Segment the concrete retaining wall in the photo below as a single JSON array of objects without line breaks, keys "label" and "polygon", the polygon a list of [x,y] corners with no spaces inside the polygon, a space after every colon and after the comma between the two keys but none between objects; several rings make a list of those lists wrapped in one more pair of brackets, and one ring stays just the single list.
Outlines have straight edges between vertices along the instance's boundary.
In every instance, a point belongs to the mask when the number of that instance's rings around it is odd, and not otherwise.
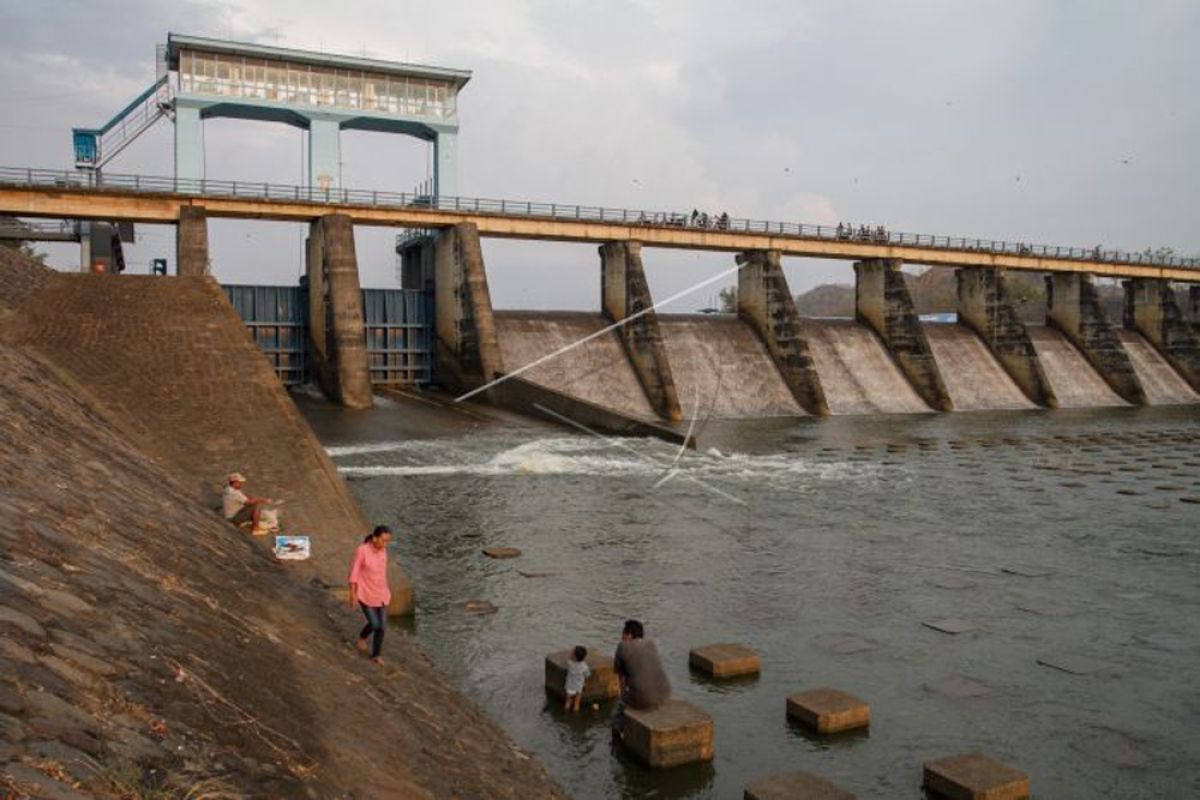
[{"label": "concrete retaining wall", "polygon": [[856,284],[856,318],[877,333],[892,356],[919,395],[931,408],[942,411],[953,411],[953,405],[928,341],[921,327],[901,271],[899,260],[879,260],[855,262]]},{"label": "concrete retaining wall", "polygon": [[312,223],[306,251],[310,310],[309,340],[313,371],[327,397],[349,408],[369,408],[373,404],[366,348],[361,293],[351,218],[346,215],[336,214],[322,217]]},{"label": "concrete retaining wall", "polygon": [[1047,298],[1047,324],[1062,332],[1104,379],[1118,396],[1133,405],[1146,405],[1146,394],[1121,343],[1105,317],[1092,276],[1072,273],[1055,273],[1046,276]]},{"label": "concrete retaining wall", "polygon": [[1168,281],[1144,278],[1125,281],[1125,327],[1141,333],[1194,390],[1200,391],[1200,338],[1193,327],[1184,317]]},{"label": "concrete retaining wall", "polygon": [[736,256],[740,266],[738,285],[738,316],[748,322],[765,344],[786,385],[802,408],[809,414],[828,415],[830,410],[813,361],[808,343],[802,335],[796,306],[782,270],[780,251],[747,251]]},{"label": "concrete retaining wall", "polygon": [[997,360],[1028,399],[1039,406],[1054,408],[1059,404],[1050,386],[1037,353],[1025,327],[1016,314],[1008,295],[1004,273],[999,270],[979,268],[956,269],[958,320],[974,331],[983,341]]},{"label": "concrete retaining wall", "polygon": [[650,403],[660,417],[673,422],[683,418],[656,311],[652,310],[653,302],[643,269],[640,243],[631,241],[608,242],[600,247],[602,304],[603,313],[613,323],[641,314],[617,330],[627,356]]}]

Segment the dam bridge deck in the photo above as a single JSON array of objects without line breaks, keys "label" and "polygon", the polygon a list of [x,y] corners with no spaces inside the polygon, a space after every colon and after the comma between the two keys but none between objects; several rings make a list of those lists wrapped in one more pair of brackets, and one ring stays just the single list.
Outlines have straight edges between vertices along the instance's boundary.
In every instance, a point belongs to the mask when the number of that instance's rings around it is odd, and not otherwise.
[{"label": "dam bridge deck", "polygon": [[881,230],[853,231],[842,227],[721,217],[694,220],[682,213],[565,204],[336,189],[242,181],[195,180],[152,176],[102,174],[23,168],[0,168],[0,216],[121,220],[165,224],[178,223],[183,207],[199,206],[211,217],[307,222],[327,214],[346,214],[354,224],[429,229],[446,228],[466,222],[476,225],[480,236],[597,243],[634,239],[645,246],[732,252],[775,249],[783,255],[853,260],[892,259],[914,264],[1096,274],[1105,277],[1151,278],[1200,283],[1200,260],[1140,253],[1006,242],[990,239],[905,233]]}]

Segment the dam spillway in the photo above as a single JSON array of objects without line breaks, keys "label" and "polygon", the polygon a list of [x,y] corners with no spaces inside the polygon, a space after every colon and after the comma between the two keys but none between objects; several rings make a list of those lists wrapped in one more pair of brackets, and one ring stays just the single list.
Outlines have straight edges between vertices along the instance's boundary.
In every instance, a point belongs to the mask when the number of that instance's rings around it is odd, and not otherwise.
[{"label": "dam spillway", "polygon": [[[616,332],[608,332],[584,343],[523,373],[522,377],[536,384],[639,419],[654,420],[656,416],[627,357]],[[594,334],[610,324],[602,314],[565,311],[505,311],[494,312],[495,326],[501,355],[506,371],[511,372]]]},{"label": "dam spillway", "polygon": [[1131,330],[1123,329],[1117,332],[1121,342],[1129,356],[1134,371],[1146,392],[1150,405],[1174,405],[1195,403],[1200,402],[1200,397],[1141,334]]},{"label": "dam spillway", "polygon": [[807,340],[831,413],[840,414],[918,413],[930,411],[901,372],[878,337],[869,329],[853,320],[801,318],[800,331]]},{"label": "dam spillway", "polygon": [[1030,409],[1034,407],[995,358],[981,339],[970,329],[960,324],[950,323],[929,323],[922,324],[955,410],[964,411]]},{"label": "dam spillway", "polygon": [[746,322],[733,315],[659,315],[659,323],[684,417],[747,418],[804,415],[803,410],[789,391],[765,346]]},{"label": "dam spillway", "polygon": [[1081,353],[1061,332],[1047,326],[1029,325],[1027,329],[1039,359],[1045,368],[1046,376],[1061,408],[1077,408],[1117,406],[1126,404],[1108,385]]}]

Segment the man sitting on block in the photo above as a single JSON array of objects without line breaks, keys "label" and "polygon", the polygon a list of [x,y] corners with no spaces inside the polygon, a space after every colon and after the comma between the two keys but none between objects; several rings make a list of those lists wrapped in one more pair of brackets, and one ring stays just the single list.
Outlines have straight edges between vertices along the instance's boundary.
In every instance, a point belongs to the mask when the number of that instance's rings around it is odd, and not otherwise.
[{"label": "man sitting on block", "polygon": [[247,522],[252,523],[252,533],[256,535],[265,535],[270,527],[269,522],[275,522],[276,529],[279,525],[274,519],[274,513],[267,510],[266,505],[275,502],[269,498],[260,498],[249,496],[242,490],[246,482],[245,476],[236,472],[229,475],[223,492],[222,505],[224,516],[236,526],[240,527]]},{"label": "man sitting on block", "polygon": [[670,686],[653,640],[644,639],[644,626],[640,621],[631,619],[625,622],[621,639],[614,658],[614,671],[619,678],[620,695],[612,723],[613,741],[619,741],[622,734],[626,707],[642,710],[652,710],[670,699]]}]

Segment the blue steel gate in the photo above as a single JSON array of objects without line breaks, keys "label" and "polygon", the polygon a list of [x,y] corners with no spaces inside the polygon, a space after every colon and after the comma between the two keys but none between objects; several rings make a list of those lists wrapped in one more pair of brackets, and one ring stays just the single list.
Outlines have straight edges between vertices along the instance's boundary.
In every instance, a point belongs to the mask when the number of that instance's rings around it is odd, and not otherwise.
[{"label": "blue steel gate", "polygon": [[[400,289],[365,289],[362,293],[368,364],[373,385],[423,385],[433,381],[432,297],[430,292]],[[223,285],[223,289],[254,340],[271,363],[284,385],[301,385],[310,379],[307,345],[308,333],[308,288],[300,286]]]},{"label": "blue steel gate", "polygon": [[372,385],[424,385],[432,382],[433,346],[432,315],[432,297],[430,292],[404,289],[364,289],[363,294],[364,318],[367,355]]},{"label": "blue steel gate", "polygon": [[284,385],[302,385],[309,379],[307,345],[308,323],[308,302],[306,289],[298,286],[273,286],[223,285],[222,287],[234,308],[245,324],[252,338],[266,356]]}]

